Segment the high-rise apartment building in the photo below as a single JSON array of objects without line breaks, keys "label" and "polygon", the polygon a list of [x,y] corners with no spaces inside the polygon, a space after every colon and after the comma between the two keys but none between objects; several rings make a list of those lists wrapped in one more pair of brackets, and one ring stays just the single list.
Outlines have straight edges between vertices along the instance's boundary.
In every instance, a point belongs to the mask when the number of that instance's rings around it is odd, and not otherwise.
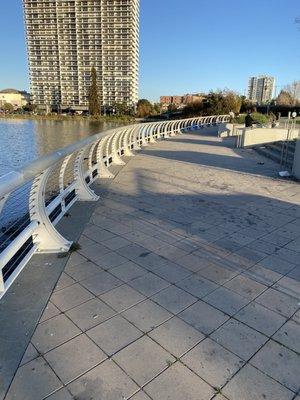
[{"label": "high-rise apartment building", "polygon": [[91,70],[94,66],[97,72],[100,101],[103,106],[111,106],[115,103],[125,103],[129,106],[134,106],[138,99],[139,38],[139,0],[23,0],[25,18],[31,88],[33,102],[41,108],[84,110],[88,108],[88,97],[91,80]]},{"label": "high-rise apartment building", "polygon": [[275,86],[275,79],[274,77],[264,76],[259,76],[257,77],[252,77],[249,79],[248,88],[248,97],[250,100],[259,104],[262,104],[272,100]]}]

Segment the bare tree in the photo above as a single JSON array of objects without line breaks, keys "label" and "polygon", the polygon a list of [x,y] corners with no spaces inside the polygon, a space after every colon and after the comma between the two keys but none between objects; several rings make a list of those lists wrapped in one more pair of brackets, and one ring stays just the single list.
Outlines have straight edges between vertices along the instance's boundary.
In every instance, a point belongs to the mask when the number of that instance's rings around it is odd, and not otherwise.
[{"label": "bare tree", "polygon": [[293,105],[294,105],[300,101],[300,83],[299,79],[297,82],[296,80],[291,83],[287,85],[283,88],[284,91],[290,94],[290,95],[293,100]]}]

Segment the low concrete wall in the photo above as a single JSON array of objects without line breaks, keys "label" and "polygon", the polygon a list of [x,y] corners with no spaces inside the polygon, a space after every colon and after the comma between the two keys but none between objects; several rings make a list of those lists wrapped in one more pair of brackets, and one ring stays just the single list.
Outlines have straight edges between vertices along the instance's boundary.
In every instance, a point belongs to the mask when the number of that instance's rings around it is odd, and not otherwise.
[{"label": "low concrete wall", "polygon": [[224,138],[228,137],[237,136],[239,135],[239,131],[244,128],[244,124],[243,124],[224,123],[223,123],[219,125],[218,134],[219,137]]},{"label": "low concrete wall", "polygon": [[300,180],[300,139],[298,139],[296,144],[296,148],[295,150],[293,166],[292,173],[295,178]]},{"label": "low concrete wall", "polygon": [[241,147],[249,147],[278,141],[290,139],[291,140],[298,137],[299,131],[297,130],[291,131],[288,138],[288,129],[278,128],[256,128],[254,129],[244,129],[241,140]]}]

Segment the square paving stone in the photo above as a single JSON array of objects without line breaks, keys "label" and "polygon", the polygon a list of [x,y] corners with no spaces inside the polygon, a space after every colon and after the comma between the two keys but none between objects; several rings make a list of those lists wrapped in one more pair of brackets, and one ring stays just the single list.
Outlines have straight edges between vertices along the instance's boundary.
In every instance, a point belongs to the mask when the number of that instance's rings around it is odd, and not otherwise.
[{"label": "square paving stone", "polygon": [[192,294],[193,295],[198,298],[203,298],[204,296],[218,288],[218,285],[200,276],[196,275],[192,275],[192,276],[187,278],[182,281],[179,282],[175,285]]},{"label": "square paving stone", "polygon": [[130,261],[129,262],[122,264],[121,265],[110,270],[110,273],[117,277],[119,279],[127,283],[128,282],[132,280],[141,276],[145,275],[148,271],[134,263]]},{"label": "square paving stone", "polygon": [[160,248],[166,245],[166,243],[154,237],[149,237],[149,238],[142,240],[139,243],[141,246],[150,251],[155,251]]},{"label": "square paving stone", "polygon": [[64,384],[68,384],[70,381],[75,379],[89,370],[96,365],[107,358],[106,354],[84,334],[71,340],[46,354],[45,357],[52,368]]},{"label": "square paving stone", "polygon": [[115,311],[100,300],[96,298],[89,301],[70,310],[65,313],[80,329],[84,331],[89,329],[93,327],[106,320],[115,314]]},{"label": "square paving stone", "polygon": [[253,250],[257,250],[265,253],[269,255],[270,255],[275,252],[278,248],[279,247],[266,241],[262,239],[260,239],[258,240],[252,241],[251,243],[247,245],[247,247],[252,249]]},{"label": "square paving stone", "polygon": [[148,252],[147,254],[140,257],[135,260],[136,263],[149,271],[153,270],[158,269],[165,264],[168,260],[165,259],[161,257],[157,254],[152,252]]},{"label": "square paving stone", "polygon": [[7,400],[23,400],[44,399],[48,395],[62,387],[62,384],[43,358],[39,357],[19,368],[17,371],[10,388],[6,397]]},{"label": "square paving stone", "polygon": [[86,236],[82,234],[78,241],[78,243],[81,247],[81,248],[89,246],[96,243],[94,242],[96,241],[94,241]]},{"label": "square paving stone", "polygon": [[205,268],[204,268],[197,272],[199,275],[218,284],[223,284],[234,277],[234,276],[238,274],[238,271],[233,271],[223,267],[221,267],[212,263],[210,265]]},{"label": "square paving stone", "polygon": [[156,376],[166,368],[168,367],[168,364],[175,361],[171,354],[170,354],[148,337],[144,336],[122,350],[113,357],[113,358],[121,368],[125,370],[129,376],[137,382],[141,386],[145,384]]},{"label": "square paving stone", "polygon": [[241,245],[233,240],[232,240],[225,238],[221,238],[223,239],[219,239],[213,243],[213,246],[219,248],[220,248],[221,251],[225,251],[224,250],[229,253],[231,253],[237,251],[239,248],[240,250]]},{"label": "square paving stone", "polygon": [[21,366],[33,360],[39,356],[39,354],[37,350],[35,348],[30,342],[25,352],[20,364]]},{"label": "square paving stone", "polygon": [[256,302],[288,318],[292,316],[299,308],[299,301],[297,299],[272,288],[270,288],[257,298],[255,301]]},{"label": "square paving stone", "polygon": [[284,387],[255,368],[248,364],[240,370],[226,386],[222,389],[222,393],[231,400],[292,400],[294,393]]},{"label": "square paving stone", "polygon": [[258,331],[263,333],[269,336],[273,335],[286,321],[286,318],[279,315],[279,314],[272,311],[252,301],[248,306],[238,312],[235,317],[240,321],[250,326]]},{"label": "square paving stone", "polygon": [[[187,254],[187,255],[175,260],[177,263],[190,270],[195,272],[199,270],[203,265],[203,259],[193,254]],[[199,245],[195,242],[192,241],[194,240],[187,239],[183,239],[173,244],[177,247],[189,253],[195,251],[199,249]],[[199,268],[199,263],[201,263],[201,267]]]},{"label": "square paving stone", "polygon": [[66,316],[62,315],[58,315],[38,325],[33,335],[32,340],[33,345],[35,346],[40,353],[44,353],[80,334],[81,332]]},{"label": "square paving stone", "polygon": [[227,288],[237,293],[242,296],[251,300],[258,296],[260,294],[268,288],[266,286],[251,279],[246,276],[242,275],[239,275],[228,282],[224,284]]},{"label": "square paving stone", "polygon": [[122,248],[117,251],[120,255],[127,258],[128,259],[133,261],[141,256],[145,256],[144,255],[149,253],[149,250],[148,250],[143,247],[136,244],[131,244],[127,246]]},{"label": "square paving stone", "polygon": [[149,333],[149,336],[152,338],[168,351],[177,357],[181,356],[202,340],[203,340],[205,336],[197,330],[192,327],[179,318],[174,317]]},{"label": "square paving stone", "polygon": [[63,272],[60,277],[54,290],[55,291],[62,289],[71,285],[77,282],[65,273]]},{"label": "square paving stone", "polygon": [[100,267],[91,261],[87,261],[85,262],[80,264],[72,265],[67,265],[65,269],[65,272],[69,275],[75,280],[77,281],[81,281],[89,278],[90,277],[95,275],[103,271]]},{"label": "square paving stone", "polygon": [[300,298],[300,282],[292,278],[285,276],[287,277],[284,277],[274,284],[274,288],[293,297]]},{"label": "square paving stone", "polygon": [[117,250],[121,248],[129,245],[130,243],[128,240],[122,237],[118,236],[117,236],[110,239],[103,241],[102,244],[112,250]]},{"label": "square paving stone", "polygon": [[107,360],[67,386],[75,399],[81,399],[88,400],[86,399],[120,400],[126,399],[133,395],[139,388],[113,361]]},{"label": "square paving stone", "polygon": [[231,319],[211,335],[212,339],[240,357],[245,360],[248,360],[256,351],[262,347],[268,338],[263,335],[249,327],[244,324],[232,319]]},{"label": "square paving stone", "polygon": [[209,334],[216,329],[226,321],[229,317],[222,312],[200,300],[179,314],[178,316],[196,329],[200,331],[205,334]]},{"label": "square paving stone", "polygon": [[156,268],[153,268],[152,271],[153,272],[162,278],[174,284],[175,283],[182,280],[187,277],[191,275],[191,271],[188,270],[170,261],[166,261],[166,263]]},{"label": "square paving stone", "polygon": [[95,243],[93,244],[80,249],[79,252],[82,255],[88,259],[94,262],[95,262],[99,259],[98,258],[110,252],[110,249],[109,249],[101,244],[99,243]]},{"label": "square paving stone", "polygon": [[105,270],[108,270],[112,268],[116,267],[125,263],[129,260],[115,252],[110,252],[100,257],[95,260],[96,264],[98,265]]},{"label": "square paving stone", "polygon": [[123,284],[123,282],[107,272],[104,271],[85,280],[81,282],[82,285],[97,296],[109,291],[114,288],[119,286]]},{"label": "square paving stone", "polygon": [[283,344],[289,348],[300,353],[300,325],[292,320],[290,320],[285,324],[278,330],[272,338]]},{"label": "square paving stone", "polygon": [[152,297],[151,299],[171,312],[175,314],[179,313],[181,311],[186,308],[190,305],[197,301],[197,299],[188,293],[172,285]]},{"label": "square paving stone", "polygon": [[43,314],[42,315],[39,322],[43,322],[55,316],[60,314],[62,312],[55,306],[49,301],[47,305],[44,310]]},{"label": "square paving stone", "polygon": [[290,250],[292,250],[296,252],[300,252],[300,238],[298,238],[294,240],[289,242],[285,247],[286,248]]},{"label": "square paving stone", "polygon": [[292,319],[300,324],[300,310],[298,311],[293,315]]},{"label": "square paving stone", "polygon": [[250,363],[261,371],[270,376],[296,393],[300,388],[299,372],[300,370],[300,356],[296,354],[296,353],[277,343],[271,340],[251,359]]},{"label": "square paving stone", "polygon": [[282,259],[277,256],[277,252],[273,254],[260,261],[258,265],[260,265],[266,268],[276,272],[284,275],[291,271],[291,270],[296,266],[288,261]]},{"label": "square paving stone", "polygon": [[180,363],[178,361],[159,376],[151,382],[144,388],[145,392],[149,394],[153,400],[171,399],[174,400],[207,400],[212,398],[214,391],[209,385],[187,368]]},{"label": "square paving stone", "polygon": [[110,356],[114,354],[118,351],[136,340],[142,336],[142,332],[137,329],[130,323],[120,316],[118,315],[88,331],[87,335],[105,351]]},{"label": "square paving stone", "polygon": [[145,300],[145,296],[144,296],[129,286],[125,284],[103,294],[100,298],[106,303],[109,304],[112,308],[118,312],[121,312],[138,303]]},{"label": "square paving stone", "polygon": [[174,245],[170,244],[164,245],[166,246],[161,247],[155,251],[155,253],[160,255],[160,256],[172,261],[174,261],[188,254],[187,252],[182,249],[179,248]]},{"label": "square paving stone", "polygon": [[224,287],[221,287],[216,290],[204,298],[204,301],[224,312],[227,314],[232,315],[234,314],[251,301],[239,295]]},{"label": "square paving stone", "polygon": [[108,240],[116,236],[113,233],[106,230],[102,229],[95,225],[91,224],[83,231],[83,234],[91,239],[96,242],[100,243],[106,240]]},{"label": "square paving stone", "polygon": [[68,310],[81,304],[94,297],[91,293],[79,284],[76,284],[71,286],[54,293],[51,297],[51,302],[58,308],[63,312]]},{"label": "square paving stone", "polygon": [[77,252],[73,252],[70,256],[68,260],[66,265],[67,267],[69,266],[78,265],[82,263],[87,261],[87,259],[83,256]]},{"label": "square paving stone", "polygon": [[300,264],[300,256],[299,252],[297,252],[284,248],[279,249],[281,250],[276,251],[275,255],[284,260],[286,260],[291,263],[298,265]]},{"label": "square paving stone", "polygon": [[124,317],[134,324],[137,327],[144,332],[147,332],[153,329],[171,317],[173,315],[152,301],[151,300],[147,300],[142,302],[131,308],[123,313]]},{"label": "square paving stone", "polygon": [[[291,239],[285,237],[280,235],[277,233],[271,233],[263,237],[263,240],[270,243],[280,247],[282,247],[291,242]],[[287,245],[286,247],[288,247]]]},{"label": "square paving stone", "polygon": [[276,272],[270,270],[259,265],[256,265],[244,272],[243,275],[248,277],[254,280],[267,286],[271,286],[272,285],[284,276]]},{"label": "square paving stone", "polygon": [[74,400],[73,398],[67,389],[63,388],[64,389],[59,390],[49,397],[47,397],[47,400]]},{"label": "square paving stone", "polygon": [[149,274],[144,275],[129,282],[129,285],[140,292],[146,296],[150,296],[169,286],[171,284],[170,283],[151,273],[147,273]]},{"label": "square paving stone", "polygon": [[209,338],[207,338],[186,354],[181,360],[193,371],[207,382],[214,387],[221,387],[244,365],[244,361]]},{"label": "square paving stone", "polygon": [[297,266],[287,274],[287,276],[299,282],[300,282],[300,266]]}]

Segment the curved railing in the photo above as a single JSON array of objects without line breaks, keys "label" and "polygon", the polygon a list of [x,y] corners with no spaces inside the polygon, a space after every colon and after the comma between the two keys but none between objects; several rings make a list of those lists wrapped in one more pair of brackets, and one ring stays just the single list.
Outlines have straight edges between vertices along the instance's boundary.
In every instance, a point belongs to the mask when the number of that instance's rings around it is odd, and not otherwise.
[{"label": "curved railing", "polygon": [[214,125],[229,121],[229,116],[223,115],[139,124],[121,127],[104,132],[85,139],[37,160],[22,168],[0,177],[0,299],[30,259],[34,253],[51,253],[68,252],[72,243],[64,238],[55,228],[60,219],[64,216],[76,201],[97,201],[98,197],[91,188],[91,184],[99,177],[110,178],[115,177],[109,169],[112,164],[123,165],[122,156],[133,156],[135,151],[150,143],[154,143],[158,140],[179,134],[191,129]]}]

